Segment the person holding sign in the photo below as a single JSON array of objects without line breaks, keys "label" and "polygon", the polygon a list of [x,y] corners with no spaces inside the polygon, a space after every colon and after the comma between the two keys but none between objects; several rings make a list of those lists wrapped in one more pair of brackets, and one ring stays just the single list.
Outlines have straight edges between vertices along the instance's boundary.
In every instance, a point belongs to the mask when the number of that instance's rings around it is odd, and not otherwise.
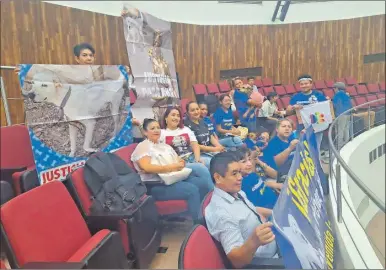
[{"label": "person holding sign", "polygon": [[274,234],[271,229],[272,223],[263,221],[268,217],[263,215],[247,198],[245,193],[241,189],[242,181],[241,166],[236,156],[230,152],[223,152],[216,155],[211,161],[210,170],[215,186],[211,201],[205,210],[205,219],[210,233],[216,240],[220,242],[228,258],[235,268],[240,268],[251,263],[254,258],[278,258],[278,252]]}]

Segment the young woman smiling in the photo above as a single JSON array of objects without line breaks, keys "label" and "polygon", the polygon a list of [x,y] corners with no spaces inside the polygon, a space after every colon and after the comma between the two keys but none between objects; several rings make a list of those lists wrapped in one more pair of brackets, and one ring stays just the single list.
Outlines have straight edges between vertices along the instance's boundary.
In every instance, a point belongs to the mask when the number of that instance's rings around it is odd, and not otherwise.
[{"label": "young woman smiling", "polygon": [[201,196],[212,190],[214,186],[208,169],[204,164],[209,164],[210,161],[203,162],[204,159],[211,159],[211,157],[201,156],[200,147],[194,134],[190,128],[184,127],[179,107],[168,107],[163,118],[160,142],[168,144],[175,150],[179,157],[185,161],[187,167],[192,169],[192,174],[198,176],[202,182]]}]

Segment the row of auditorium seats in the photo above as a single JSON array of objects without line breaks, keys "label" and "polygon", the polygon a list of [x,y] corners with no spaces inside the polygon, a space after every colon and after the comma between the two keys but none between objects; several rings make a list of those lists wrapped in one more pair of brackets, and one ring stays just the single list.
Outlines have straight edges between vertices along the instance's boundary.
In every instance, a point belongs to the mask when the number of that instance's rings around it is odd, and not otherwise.
[{"label": "row of auditorium seats", "polygon": [[[160,232],[159,228],[155,229],[155,234],[149,238],[142,235],[138,232],[142,228],[136,228],[130,220],[137,218],[136,216],[130,217],[110,217],[102,216],[100,217],[90,216],[89,208],[91,204],[90,194],[83,178],[83,169],[81,168],[72,173],[64,182],[77,205],[82,215],[87,221],[89,227],[92,233],[96,233],[99,230],[108,228],[113,231],[119,231],[125,253],[130,261],[135,262],[135,267],[143,268],[147,268],[158,248],[160,244]],[[35,189],[39,184],[34,166],[34,161],[27,128],[23,124],[1,128],[1,177],[2,183],[6,184],[16,198],[21,197],[26,194]],[[183,200],[171,200],[169,201],[159,201],[155,202],[156,210],[160,217],[164,218],[179,215],[185,215],[187,212],[187,202]],[[137,144],[133,144],[122,148],[114,153],[120,156],[134,171],[135,169],[130,159],[131,155]],[[11,267],[17,267],[18,265],[15,261],[11,259]],[[146,214],[142,214],[141,218],[146,218]],[[10,200],[6,196],[2,196],[6,200]]]},{"label": "row of auditorium seats", "polygon": [[[385,82],[377,83],[371,83],[367,84],[363,83],[358,84],[355,79],[350,77],[348,78],[338,78],[335,80],[318,80],[313,83],[313,89],[323,91],[326,96],[332,97],[334,93],[333,88],[334,82],[345,82],[347,86],[347,90],[351,96],[373,94],[378,94],[386,91]],[[255,84],[262,92],[262,94],[266,95],[270,92],[275,91],[280,96],[291,95],[301,90],[299,83],[282,85],[283,84],[273,84],[272,79],[268,78],[263,79],[255,79]],[[218,95],[230,92],[232,88],[227,81],[222,81],[218,83],[202,84],[193,84],[193,91],[197,100],[201,100],[203,96],[210,95]]]}]

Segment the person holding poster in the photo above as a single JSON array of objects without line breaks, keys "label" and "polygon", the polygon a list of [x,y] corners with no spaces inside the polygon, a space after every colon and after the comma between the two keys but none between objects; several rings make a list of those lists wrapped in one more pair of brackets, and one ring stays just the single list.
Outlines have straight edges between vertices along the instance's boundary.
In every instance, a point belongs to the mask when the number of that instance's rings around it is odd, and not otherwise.
[{"label": "person holding poster", "polygon": [[205,210],[205,219],[210,233],[216,240],[220,242],[228,258],[235,268],[240,268],[252,262],[254,258],[278,258],[278,252],[274,235],[271,229],[272,224],[264,221],[267,217],[256,208],[248,199],[245,193],[241,189],[242,181],[241,166],[237,157],[231,152],[222,152],[213,157],[210,166],[210,170],[215,186],[212,198]]},{"label": "person holding poster", "polygon": [[282,254],[286,269],[334,269],[334,244],[335,240],[324,201],[322,185],[323,172],[319,162],[317,162],[317,142],[312,127],[309,127],[301,137],[286,181],[285,181],[280,195],[272,212],[272,221],[277,231],[276,238]]}]

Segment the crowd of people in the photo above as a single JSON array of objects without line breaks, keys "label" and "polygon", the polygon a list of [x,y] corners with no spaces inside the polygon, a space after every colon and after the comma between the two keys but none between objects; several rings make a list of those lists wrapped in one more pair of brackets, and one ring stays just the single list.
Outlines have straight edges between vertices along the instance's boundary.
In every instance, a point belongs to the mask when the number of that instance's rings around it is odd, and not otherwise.
[{"label": "crowd of people", "polygon": [[[211,115],[205,102],[189,102],[186,106],[186,115],[182,114],[180,107],[168,107],[160,121],[153,119],[146,119],[141,123],[133,117],[132,122],[135,129],[137,146],[132,154],[131,159],[143,182],[161,182],[167,177],[173,178],[172,182],[149,186],[149,193],[157,200],[187,200],[189,213],[194,221],[198,221],[201,201],[209,192],[213,192],[212,199],[205,211],[206,224],[211,235],[221,243],[227,256],[235,267],[240,267],[251,262],[254,257],[264,257],[273,258],[279,255],[269,219],[283,184],[278,180],[280,175],[288,173],[300,135],[304,130],[303,124],[295,124],[285,116],[293,115],[307,105],[328,100],[324,94],[312,89],[312,78],[308,75],[301,75],[298,80],[302,91],[291,96],[290,104],[286,110],[279,110],[276,102],[279,96],[273,91],[265,98],[256,86],[252,77],[248,78],[248,83],[244,84],[241,78],[233,78],[234,89],[229,93],[219,96],[217,109]],[[333,104],[337,115],[341,114],[352,106],[343,83],[336,83],[336,97]],[[95,48],[88,44],[79,44],[74,49],[74,55],[79,64],[90,65],[94,63]],[[165,162],[160,162],[160,157],[176,157]],[[129,75],[129,87],[133,87],[133,78]],[[124,67],[123,71],[130,75],[130,67]],[[237,111],[239,119],[235,119],[233,110]],[[324,151],[322,158],[326,158],[328,152]],[[322,144],[322,149],[326,150],[326,144]],[[341,137],[347,136],[346,129]],[[348,118],[342,118],[346,125]]]}]

